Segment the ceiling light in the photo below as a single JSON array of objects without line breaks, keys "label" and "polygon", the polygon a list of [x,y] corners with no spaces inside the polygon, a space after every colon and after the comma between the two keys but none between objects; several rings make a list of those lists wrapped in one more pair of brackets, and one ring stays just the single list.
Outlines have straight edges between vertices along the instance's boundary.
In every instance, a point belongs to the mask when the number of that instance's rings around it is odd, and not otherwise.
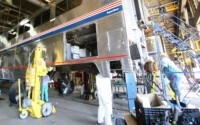
[{"label": "ceiling light", "polygon": [[25,24],[30,21],[29,19],[25,19],[23,20],[19,23],[21,26]]},{"label": "ceiling light", "polygon": [[54,18],[49,21],[51,22],[55,20],[56,19]]},{"label": "ceiling light", "polygon": [[27,23],[25,24],[24,25],[24,26],[31,27],[32,25]]},{"label": "ceiling light", "polygon": [[50,3],[52,1],[50,0],[45,0],[45,1]]}]

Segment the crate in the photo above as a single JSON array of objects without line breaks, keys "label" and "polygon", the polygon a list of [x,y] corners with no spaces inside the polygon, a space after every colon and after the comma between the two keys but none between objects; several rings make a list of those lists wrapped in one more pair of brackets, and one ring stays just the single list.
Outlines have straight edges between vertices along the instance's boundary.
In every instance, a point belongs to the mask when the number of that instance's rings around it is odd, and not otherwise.
[{"label": "crate", "polygon": [[[195,108],[185,108],[186,106],[186,104],[181,102],[180,104],[182,108],[181,111],[182,109],[182,115],[180,117],[184,114],[194,113],[195,112],[199,112],[199,109],[197,108],[193,109]],[[175,107],[176,105],[176,101],[174,100],[169,100]]]},{"label": "crate", "polygon": [[[169,112],[172,116],[172,109],[170,108],[144,108],[141,102],[137,100],[135,100],[135,104],[136,114],[137,121],[139,125],[162,125],[165,118],[165,113]],[[178,118],[181,120],[184,115],[185,117],[185,115],[190,113],[199,112],[199,110],[197,109],[193,109],[183,108],[182,111],[183,111],[180,117]],[[197,123],[196,122],[196,120],[195,122],[193,118],[193,123]],[[181,122],[179,121],[178,121],[179,124]],[[189,120],[191,121],[190,118]]]},{"label": "crate", "polygon": [[190,113],[199,112],[199,109],[193,109],[183,108],[182,110],[182,114],[186,113]]},{"label": "crate", "polygon": [[199,121],[200,117],[199,109],[190,109],[184,108],[186,109],[182,109],[182,114],[179,116],[178,125],[186,125],[190,124],[195,125],[199,125],[200,123],[200,119]]},{"label": "crate", "polygon": [[163,122],[165,118],[165,112],[171,112],[171,108],[145,108],[141,105],[143,104],[141,103],[137,100],[135,100],[135,104],[136,114],[137,121],[139,125],[154,125],[154,124],[158,125],[162,125]]}]

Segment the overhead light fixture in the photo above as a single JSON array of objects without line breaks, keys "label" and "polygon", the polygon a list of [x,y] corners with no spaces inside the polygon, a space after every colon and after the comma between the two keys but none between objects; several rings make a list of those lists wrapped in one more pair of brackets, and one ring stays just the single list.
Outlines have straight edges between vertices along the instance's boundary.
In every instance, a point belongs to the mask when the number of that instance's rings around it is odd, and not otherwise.
[{"label": "overhead light fixture", "polygon": [[45,1],[50,3],[52,1],[50,0],[45,0]]},{"label": "overhead light fixture", "polygon": [[13,32],[9,32],[9,34],[14,35],[17,33],[14,31]]},{"label": "overhead light fixture", "polygon": [[16,32],[13,32],[12,35],[16,35]]},{"label": "overhead light fixture", "polygon": [[28,23],[24,24],[24,26],[31,27],[32,25]]},{"label": "overhead light fixture", "polygon": [[25,19],[23,20],[19,23],[21,26],[25,24],[30,21],[29,19]]},{"label": "overhead light fixture", "polygon": [[15,30],[13,29],[12,29],[8,32],[11,33]]},{"label": "overhead light fixture", "polygon": [[51,22],[55,20],[56,19],[54,18],[49,21]]}]

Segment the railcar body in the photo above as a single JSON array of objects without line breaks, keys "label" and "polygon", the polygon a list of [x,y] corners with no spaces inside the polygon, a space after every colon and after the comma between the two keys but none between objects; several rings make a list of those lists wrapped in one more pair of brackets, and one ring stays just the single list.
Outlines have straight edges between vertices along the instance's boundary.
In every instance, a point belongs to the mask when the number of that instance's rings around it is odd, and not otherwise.
[{"label": "railcar body", "polygon": [[[140,56],[146,58],[142,55],[142,50],[140,46],[144,41],[143,40],[144,36],[143,31],[138,25],[137,10],[141,5],[136,7],[136,3],[132,0],[80,0],[80,4],[66,12],[40,25],[33,19],[30,19],[30,22],[23,25],[29,28],[24,28],[25,32],[20,34],[20,28],[18,27],[11,32],[16,31],[16,36],[12,38],[5,34],[0,37],[1,46],[0,51],[0,79],[6,79],[15,80],[18,78],[24,79],[25,73],[29,60],[30,53],[37,47],[42,47],[46,48],[47,65],[56,67],[59,70],[63,72],[72,71],[78,71],[99,72],[105,76],[109,76],[110,72],[110,62],[118,61],[120,64],[123,72],[133,72],[133,67],[129,45],[134,43],[138,45],[138,49]],[[33,54],[30,58],[30,62],[32,62]],[[34,25],[38,24],[38,26]]]}]

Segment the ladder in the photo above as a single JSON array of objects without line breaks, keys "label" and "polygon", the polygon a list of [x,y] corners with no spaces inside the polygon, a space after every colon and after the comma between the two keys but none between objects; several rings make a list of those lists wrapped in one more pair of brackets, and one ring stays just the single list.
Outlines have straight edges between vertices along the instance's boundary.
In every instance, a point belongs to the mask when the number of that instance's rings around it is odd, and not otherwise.
[{"label": "ladder", "polygon": [[[191,43],[195,41],[199,44],[200,43],[200,39],[198,35],[199,35],[200,31],[188,24],[179,18],[167,11],[163,8],[158,6],[153,6],[155,7],[150,7],[150,9],[151,21],[153,22],[153,26],[155,34],[157,34],[163,37],[169,42],[174,45],[177,49],[181,51],[192,60],[193,60],[195,63],[200,64],[200,54],[198,51],[200,50],[196,50],[193,46],[193,43]],[[185,34],[186,34],[187,38],[181,37],[167,29],[166,26],[163,26],[162,23],[163,22],[173,23],[177,29],[178,29]],[[160,11],[159,12],[157,10],[155,15],[154,12],[155,9]],[[188,29],[191,29],[189,30],[191,31],[187,30]],[[176,22],[181,22],[179,23]],[[188,27],[186,28],[183,27]]]},{"label": "ladder", "polygon": [[[149,11],[151,19],[153,26],[155,36],[157,45],[157,51],[160,63],[160,52],[157,36],[158,35],[162,37],[177,48],[177,49],[188,57],[198,66],[200,66],[200,51],[199,47],[195,48],[194,43],[195,42],[198,47],[200,43],[200,36],[199,38],[200,33],[197,29],[188,24],[181,19],[177,17],[171,13],[167,11],[166,10],[165,8],[157,6],[151,6],[153,7],[149,7]],[[179,30],[177,31],[173,32],[167,29],[170,28],[166,25],[163,25],[166,23],[172,24]],[[184,98],[187,96],[189,92],[191,92],[200,81],[200,78],[199,80],[195,80],[195,82],[192,86],[188,93],[186,94]],[[184,35],[180,36],[178,35],[180,34],[176,33],[180,31],[182,35],[183,34]],[[162,83],[163,82],[163,79],[161,74]],[[197,93],[200,89],[200,88],[195,92]],[[162,69],[161,64],[160,64],[160,68]],[[191,73],[197,73],[195,72],[188,72]],[[161,73],[162,75],[162,70],[161,69]],[[161,84],[165,85],[164,84],[164,83]],[[165,89],[165,88],[166,87],[162,88]]]}]

